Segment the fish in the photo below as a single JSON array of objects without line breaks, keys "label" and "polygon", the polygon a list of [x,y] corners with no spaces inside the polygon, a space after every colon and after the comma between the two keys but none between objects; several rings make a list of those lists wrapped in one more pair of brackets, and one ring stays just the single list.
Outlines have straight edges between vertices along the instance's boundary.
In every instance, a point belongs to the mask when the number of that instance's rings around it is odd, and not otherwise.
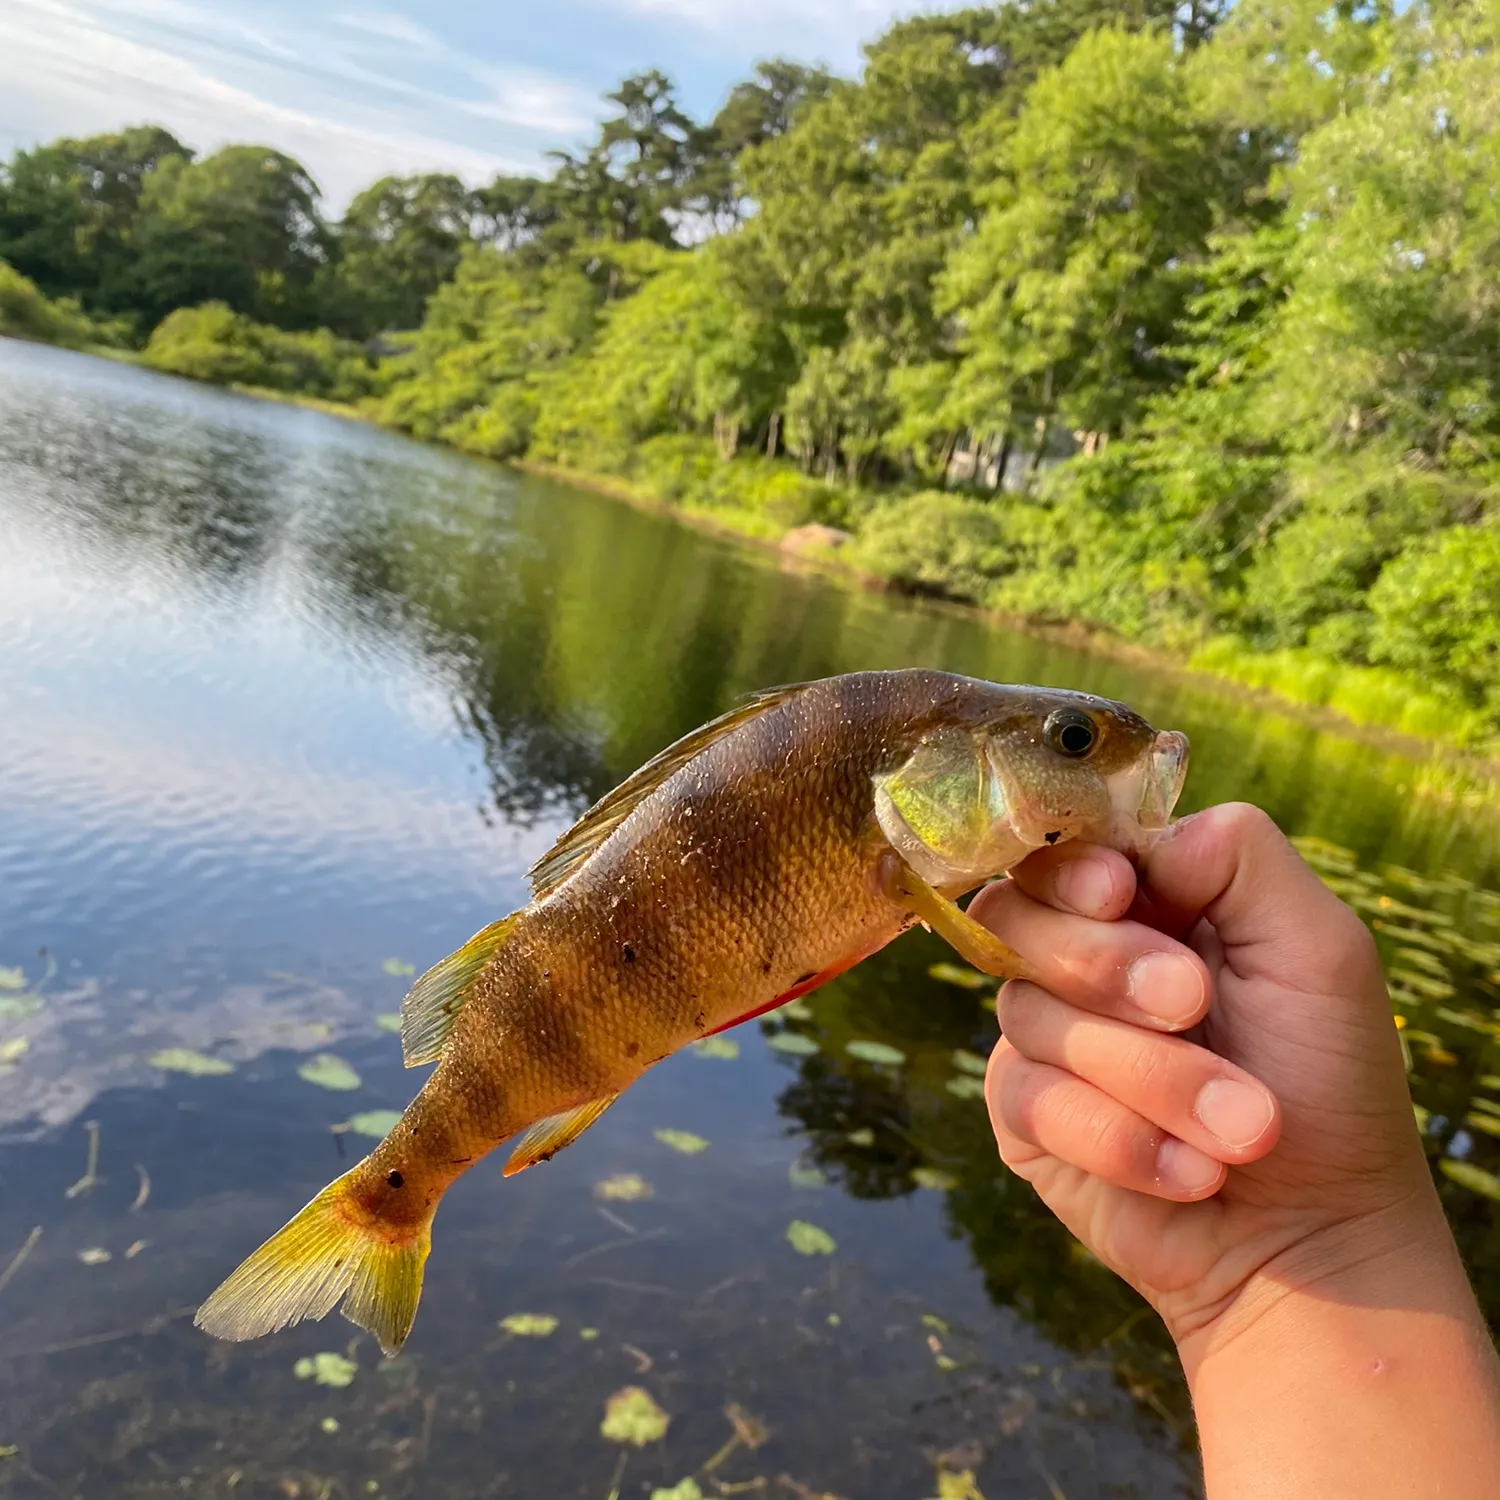
[{"label": "fish", "polygon": [[1072,690],[996,684],[929,668],[853,673],[762,691],[669,746],[588,810],[530,870],[531,902],[483,929],[417,979],[403,1003],[401,1041],[406,1066],[437,1065],[389,1134],[240,1265],[197,1310],[196,1325],[221,1339],[247,1340],[335,1309],[374,1335],[387,1356],[402,1347],[416,1315],[436,1210],[447,1187],[499,1145],[512,1140],[506,1177],[550,1158],[585,1132],[644,1071],[688,1044],[786,1004],[844,972],[920,921],[947,940],[966,961],[994,977],[1035,977],[1034,967],[966,913],[955,901],[1042,847],[1077,838],[1103,843],[1139,859],[1168,824],[1187,770],[1188,740],[1176,731],[1158,732],[1126,705]]}]

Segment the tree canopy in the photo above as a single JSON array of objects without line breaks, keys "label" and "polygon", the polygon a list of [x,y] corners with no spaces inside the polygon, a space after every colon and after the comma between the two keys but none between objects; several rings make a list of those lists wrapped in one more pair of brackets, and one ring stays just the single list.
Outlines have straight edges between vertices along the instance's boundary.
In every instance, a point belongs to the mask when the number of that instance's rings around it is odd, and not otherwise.
[{"label": "tree canopy", "polygon": [[[660,71],[631,75],[608,95],[596,135],[554,154],[549,172],[467,187],[449,175],[381,179],[330,222],[308,172],[269,146],[233,146],[202,159],[157,126],[17,152],[0,171],[0,254],[40,297],[75,300],[88,315],[133,319],[137,339],[177,309],[220,304],[154,340],[158,359],[202,370],[263,364],[285,382],[313,348],[251,333],[249,322],[385,340],[379,414],[394,425],[482,452],[603,470],[756,531],[834,519],[856,533],[847,556],[894,581],[1041,618],[1080,621],[1231,665],[1236,650],[1306,678],[1306,663],[1339,663],[1401,723],[1476,737],[1497,732],[1500,351],[1493,334],[1500,269],[1500,18],[1483,0],[1011,0],[899,21],[867,45],[857,78],[769,59],[698,122]],[[320,374],[323,390],[355,379],[348,346],[328,344],[344,375]]]}]

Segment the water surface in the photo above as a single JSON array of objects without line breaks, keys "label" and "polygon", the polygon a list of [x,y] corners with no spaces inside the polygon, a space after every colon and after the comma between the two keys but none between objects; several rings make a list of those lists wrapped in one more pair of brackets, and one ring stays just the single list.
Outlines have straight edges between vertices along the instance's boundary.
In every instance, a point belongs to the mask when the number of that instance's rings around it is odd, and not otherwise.
[{"label": "water surface", "polygon": [[[812,998],[806,1009],[730,1033],[737,1056],[679,1055],[655,1070],[555,1163],[501,1184],[498,1159],[470,1173],[444,1203],[417,1330],[395,1362],[337,1317],[243,1347],[213,1343],[191,1329],[191,1309],[239,1259],[364,1148],[351,1118],[404,1105],[416,1086],[387,1027],[414,965],[418,970],[524,899],[524,870],[576,813],[663,745],[753,688],[858,668],[919,664],[1106,692],[1191,735],[1196,757],[1184,807],[1240,796],[1265,804],[1381,931],[1434,1167],[1490,1315],[1500,1308],[1500,1252],[1491,1197],[1499,1164],[1500,840],[1484,819],[1417,795],[1418,769],[1385,753],[1203,689],[799,573],[661,518],[321,414],[251,400],[73,354],[0,341],[0,1446],[4,1496],[644,1496],[696,1474],[703,1492],[908,1499],[936,1493],[938,1469],[970,1473],[988,1497],[1191,1496],[1196,1486],[1181,1385],[1160,1327],[1000,1166],[962,1052],[982,1056],[996,1037],[987,995],[930,975],[947,952],[916,933]],[[671,1415],[665,1440],[626,1451],[599,1434],[606,1398],[635,1384]],[[358,1084],[332,1091],[299,1072],[323,1054],[341,1059]],[[786,1237],[793,1220],[824,1231],[834,1253],[800,1255]],[[502,1327],[516,1313],[557,1319],[543,1338]],[[600,1197],[599,1185],[633,1173],[648,1197]],[[656,1131],[689,1131],[709,1144],[688,1156]],[[903,1061],[862,1061],[847,1044],[874,1041]]]}]

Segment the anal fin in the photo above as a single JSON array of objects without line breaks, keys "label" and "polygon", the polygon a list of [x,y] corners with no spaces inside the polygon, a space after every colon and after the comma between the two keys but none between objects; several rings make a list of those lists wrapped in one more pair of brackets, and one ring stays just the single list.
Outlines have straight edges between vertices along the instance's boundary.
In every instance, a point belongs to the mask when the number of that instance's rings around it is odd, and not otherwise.
[{"label": "anal fin", "polygon": [[572,1143],[598,1119],[619,1096],[616,1092],[536,1122],[519,1137],[503,1170],[503,1175],[508,1177],[549,1158]]},{"label": "anal fin", "polygon": [[1035,979],[1040,977],[1034,965],[949,899],[930,886],[893,851],[883,856],[882,885],[887,896],[913,913],[948,943],[969,963],[982,972],[996,977]]},{"label": "anal fin", "polygon": [[426,971],[413,986],[402,1003],[401,1036],[404,1066],[415,1067],[435,1061],[439,1056],[456,1017],[470,995],[474,982],[509,936],[521,913],[515,913],[482,929],[464,945]]}]

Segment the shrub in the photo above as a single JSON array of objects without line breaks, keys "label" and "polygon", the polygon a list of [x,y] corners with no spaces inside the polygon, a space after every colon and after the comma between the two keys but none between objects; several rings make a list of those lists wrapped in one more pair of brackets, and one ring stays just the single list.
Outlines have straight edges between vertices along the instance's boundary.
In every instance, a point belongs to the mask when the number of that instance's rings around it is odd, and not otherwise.
[{"label": "shrub", "polygon": [[53,300],[46,297],[33,282],[4,261],[0,261],[0,335],[15,337],[77,348],[102,341],[100,331],[72,300]]},{"label": "shrub", "polygon": [[173,311],[153,331],[143,355],[145,362],[157,369],[216,384],[243,384],[349,402],[374,394],[380,382],[374,361],[354,342],[338,338],[326,329],[296,334],[257,323],[219,302]]},{"label": "shrub", "polygon": [[1421,674],[1428,680],[1454,688],[1466,701],[1500,719],[1500,525],[1453,526],[1411,543],[1383,569],[1367,597],[1373,621],[1369,646],[1370,658]]},{"label": "shrub", "polygon": [[996,582],[1014,568],[1014,548],[1006,534],[1002,513],[998,505],[944,493],[924,491],[884,504],[869,514],[849,552],[851,562],[905,589],[979,602],[988,600]]}]

